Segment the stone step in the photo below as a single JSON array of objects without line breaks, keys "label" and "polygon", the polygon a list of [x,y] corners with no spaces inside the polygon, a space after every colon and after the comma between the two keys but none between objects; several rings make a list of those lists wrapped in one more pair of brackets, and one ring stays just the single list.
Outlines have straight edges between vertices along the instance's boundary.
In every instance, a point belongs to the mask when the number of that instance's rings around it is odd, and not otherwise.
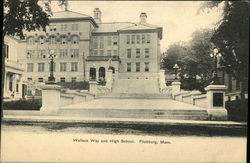
[{"label": "stone step", "polygon": [[206,120],[208,119],[208,115],[206,110],[177,110],[169,110],[139,109],[88,109],[76,109],[70,108],[68,109],[60,109],[59,111],[59,115],[62,116],[84,117],[91,117],[116,118],[128,118],[149,119],[164,119],[193,120]]},{"label": "stone step", "polygon": [[144,94],[128,93],[109,93],[107,94],[98,94],[97,98],[121,98],[136,99],[171,99],[171,95],[167,94],[159,94],[161,93],[155,94],[148,94],[150,93]]}]

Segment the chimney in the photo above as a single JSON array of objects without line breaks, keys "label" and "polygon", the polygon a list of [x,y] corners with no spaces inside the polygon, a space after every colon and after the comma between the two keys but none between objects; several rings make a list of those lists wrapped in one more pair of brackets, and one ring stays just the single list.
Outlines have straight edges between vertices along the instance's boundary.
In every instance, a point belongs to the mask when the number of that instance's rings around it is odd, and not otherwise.
[{"label": "chimney", "polygon": [[94,19],[96,22],[97,23],[101,23],[101,16],[102,12],[98,9],[100,8],[95,8],[94,11]]},{"label": "chimney", "polygon": [[140,15],[140,23],[146,23],[147,16],[145,12],[142,12]]}]

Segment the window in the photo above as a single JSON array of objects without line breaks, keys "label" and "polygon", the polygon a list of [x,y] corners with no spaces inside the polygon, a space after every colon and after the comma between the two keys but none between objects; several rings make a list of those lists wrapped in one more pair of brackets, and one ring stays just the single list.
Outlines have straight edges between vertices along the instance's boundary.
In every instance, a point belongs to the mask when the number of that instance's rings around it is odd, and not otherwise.
[{"label": "window", "polygon": [[77,77],[76,79],[76,77],[72,77],[71,80],[72,82],[76,82]]},{"label": "window", "polygon": [[27,50],[27,54],[26,58],[32,58],[34,56],[35,52],[35,50]]},{"label": "window", "polygon": [[28,77],[30,78],[27,78],[27,81],[32,81],[32,78]]},{"label": "window", "polygon": [[78,44],[79,42],[79,40],[77,36],[73,36],[72,39],[71,43],[74,44]]},{"label": "window", "polygon": [[94,38],[93,41],[93,49],[98,49],[98,38]]},{"label": "window", "polygon": [[61,37],[61,44],[66,44],[67,40],[66,36],[62,36],[64,37]]},{"label": "window", "polygon": [[112,45],[112,37],[109,36],[107,39],[107,45],[110,46]]},{"label": "window", "polygon": [[140,58],[140,49],[136,49],[136,58]]},{"label": "window", "polygon": [[99,48],[102,49],[103,49],[104,45],[104,41],[103,37],[100,37],[100,41]]},{"label": "window", "polygon": [[127,58],[131,58],[131,49],[127,49]]},{"label": "window", "polygon": [[65,77],[61,77],[60,80],[60,82],[65,82]]},{"label": "window", "polygon": [[113,55],[118,55],[118,51],[117,50],[113,50]]},{"label": "window", "polygon": [[75,63],[71,63],[71,72],[77,72],[78,70],[78,63],[74,62]]},{"label": "window", "polygon": [[128,35],[126,36],[127,40],[126,43],[129,44],[130,44],[130,35]]},{"label": "window", "polygon": [[107,50],[107,55],[110,56],[112,55],[112,51],[111,50]]},{"label": "window", "polygon": [[148,33],[147,38],[147,43],[150,43],[150,35]]},{"label": "window", "polygon": [[149,58],[149,48],[145,48],[145,58]]},{"label": "window", "polygon": [[[56,63],[54,61],[53,66],[53,72],[57,71],[56,70]],[[51,71],[51,64],[49,62],[49,71]]]},{"label": "window", "polygon": [[140,62],[136,63],[136,72],[140,72],[140,63],[138,63]]},{"label": "window", "polygon": [[98,50],[96,48],[94,51],[93,49],[93,54],[94,56],[98,56]]},{"label": "window", "polygon": [[79,56],[79,49],[71,49],[71,58],[78,58]]},{"label": "window", "polygon": [[32,63],[27,63],[27,72],[33,72],[34,64]]},{"label": "window", "polygon": [[12,91],[13,91],[13,82],[11,80],[9,83],[9,90]]},{"label": "window", "polygon": [[35,41],[33,37],[29,37],[31,38],[28,38],[28,42],[26,42],[30,45],[32,45],[36,42]]},{"label": "window", "polygon": [[39,79],[38,77],[38,82],[43,82],[43,78],[41,76]]},{"label": "window", "polygon": [[44,63],[38,63],[38,72],[44,72]]},{"label": "window", "polygon": [[131,72],[131,63],[127,63],[127,72]]},{"label": "window", "polygon": [[146,43],[145,42],[145,35],[142,35],[142,44]]},{"label": "window", "polygon": [[135,35],[132,35],[132,39],[131,43],[134,44],[135,44]]},{"label": "window", "polygon": [[113,45],[117,45],[118,43],[118,38],[119,37],[115,36],[113,38]]},{"label": "window", "polygon": [[139,44],[140,44],[140,35],[136,35],[136,43]]},{"label": "window", "polygon": [[104,55],[104,50],[99,50],[99,55],[102,56]]},{"label": "window", "polygon": [[72,24],[72,31],[77,31],[78,29],[78,24]]},{"label": "window", "polygon": [[20,85],[16,84],[16,92],[19,92],[19,86]]},{"label": "window", "polygon": [[67,31],[67,24],[61,24],[61,31]]},{"label": "window", "polygon": [[39,42],[40,44],[44,44],[45,41],[43,40],[45,40],[43,36],[41,37],[39,37]]},{"label": "window", "polygon": [[51,36],[49,40],[49,43],[52,44],[56,44],[56,40],[55,36]]},{"label": "window", "polygon": [[50,31],[56,31],[56,25],[50,25],[49,27]]},{"label": "window", "polygon": [[56,31],[56,25],[54,25],[54,31]]},{"label": "window", "polygon": [[45,58],[46,56],[46,50],[38,50],[38,56],[36,57],[41,58]]},{"label": "window", "polygon": [[5,58],[9,58],[9,46],[6,44],[4,44],[3,49]]},{"label": "window", "polygon": [[66,58],[68,54],[68,50],[66,49],[60,49],[60,58]]},{"label": "window", "polygon": [[67,70],[67,63],[60,63],[60,72],[66,72]]},{"label": "window", "polygon": [[145,72],[149,72],[149,63],[147,61],[145,64]]}]

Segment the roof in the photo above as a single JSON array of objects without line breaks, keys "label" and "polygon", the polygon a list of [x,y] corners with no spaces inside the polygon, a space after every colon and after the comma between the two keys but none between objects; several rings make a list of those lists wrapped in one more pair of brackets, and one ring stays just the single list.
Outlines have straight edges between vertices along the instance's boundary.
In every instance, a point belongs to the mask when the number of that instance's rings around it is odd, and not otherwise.
[{"label": "roof", "polygon": [[92,18],[92,17],[87,15],[71,11],[67,10],[67,11],[54,12],[52,16],[52,17],[49,18],[51,19],[57,19],[72,18]]},{"label": "roof", "polygon": [[98,23],[99,27],[100,28],[96,28],[93,32],[95,33],[96,31],[97,33],[102,32],[116,32],[121,29],[124,28],[128,27],[133,25],[135,23],[129,22],[111,22],[109,23]]}]

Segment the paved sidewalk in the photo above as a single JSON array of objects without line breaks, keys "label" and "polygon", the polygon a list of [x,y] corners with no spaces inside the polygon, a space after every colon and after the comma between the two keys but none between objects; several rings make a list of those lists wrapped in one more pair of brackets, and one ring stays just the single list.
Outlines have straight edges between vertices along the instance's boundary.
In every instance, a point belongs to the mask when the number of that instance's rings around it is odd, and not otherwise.
[{"label": "paved sidewalk", "polygon": [[23,116],[5,115],[3,119],[3,122],[17,121],[22,122],[52,122],[73,123],[97,123],[124,124],[142,124],[163,125],[183,125],[200,126],[204,126],[202,125],[209,126],[230,126],[247,127],[247,123],[245,122],[222,121],[207,121],[187,120],[175,120],[155,119],[141,119],[121,118],[95,118],[79,117],[75,117],[55,116]]}]

